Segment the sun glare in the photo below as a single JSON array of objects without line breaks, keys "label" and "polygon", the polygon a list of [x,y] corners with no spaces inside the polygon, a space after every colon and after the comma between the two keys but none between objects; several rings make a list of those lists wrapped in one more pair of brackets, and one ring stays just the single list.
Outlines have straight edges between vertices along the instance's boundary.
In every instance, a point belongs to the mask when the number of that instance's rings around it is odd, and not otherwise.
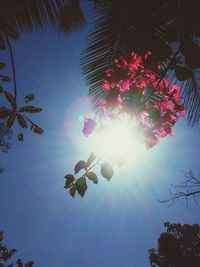
[{"label": "sun glare", "polygon": [[113,122],[105,123],[105,127],[95,134],[93,136],[91,145],[95,151],[98,151],[98,154],[102,154],[112,161],[118,161],[127,162],[134,159],[132,158],[138,157],[142,152],[142,145],[140,141],[141,136],[137,132],[134,126],[133,122],[127,124],[127,118],[123,118],[123,120]]}]

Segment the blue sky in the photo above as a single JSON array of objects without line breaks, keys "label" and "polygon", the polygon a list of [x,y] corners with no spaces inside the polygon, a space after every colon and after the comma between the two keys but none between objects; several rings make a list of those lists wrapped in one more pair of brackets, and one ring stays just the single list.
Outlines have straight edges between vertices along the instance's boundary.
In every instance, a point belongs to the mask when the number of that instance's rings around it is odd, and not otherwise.
[{"label": "blue sky", "polygon": [[[88,147],[87,139],[82,136],[81,131],[82,126],[78,119],[79,115],[86,115],[90,112],[86,97],[88,90],[80,71],[80,54],[86,43],[87,28],[83,31],[66,37],[58,34],[49,28],[46,32],[23,34],[19,42],[13,42],[14,55],[17,68],[18,100],[22,100],[25,94],[33,92],[36,97],[34,104],[43,108],[43,113],[34,115],[34,120],[46,130],[44,136],[36,136],[26,130],[24,143],[18,143],[14,134],[12,140],[12,148],[8,154],[1,153],[1,165],[6,169],[0,177],[0,202],[0,227],[4,230],[7,245],[18,249],[17,257],[34,260],[37,267],[65,267],[69,266],[78,267],[102,266],[107,267],[148,267],[148,249],[156,246],[159,235],[164,230],[163,225],[164,221],[187,223],[199,223],[198,207],[190,203],[191,211],[187,210],[184,202],[176,202],[171,208],[159,203],[156,199],[166,197],[172,183],[178,183],[183,180],[182,170],[191,168],[197,175],[200,170],[199,165],[200,150],[199,145],[199,132],[188,128],[183,119],[175,128],[175,137],[164,138],[156,147],[148,151],[139,161],[133,158],[131,168],[123,167],[117,170],[114,177],[109,183],[102,178],[97,185],[89,184],[89,188],[85,197],[72,199],[64,189],[64,175],[73,170],[74,164],[80,159],[86,159],[93,148]],[[2,60],[7,58],[6,52],[2,52]],[[9,63],[7,69],[9,73]]]}]

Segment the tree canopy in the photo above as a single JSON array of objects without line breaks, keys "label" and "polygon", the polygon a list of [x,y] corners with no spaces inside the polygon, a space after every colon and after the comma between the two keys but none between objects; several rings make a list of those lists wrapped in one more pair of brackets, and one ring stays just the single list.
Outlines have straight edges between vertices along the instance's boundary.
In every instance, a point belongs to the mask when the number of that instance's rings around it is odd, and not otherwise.
[{"label": "tree canopy", "polygon": [[200,266],[200,226],[197,224],[190,225],[188,224],[176,224],[168,222],[164,224],[166,231],[161,234],[158,240],[158,248],[156,249],[153,248],[149,250],[149,257],[150,263],[152,267],[195,267]]}]

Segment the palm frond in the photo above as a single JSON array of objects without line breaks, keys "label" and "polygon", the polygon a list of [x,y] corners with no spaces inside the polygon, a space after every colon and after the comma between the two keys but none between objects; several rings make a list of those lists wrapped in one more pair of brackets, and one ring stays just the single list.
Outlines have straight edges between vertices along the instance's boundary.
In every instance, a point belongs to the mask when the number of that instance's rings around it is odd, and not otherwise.
[{"label": "palm frond", "polygon": [[[21,31],[31,31],[34,29],[39,30],[43,30],[46,26],[50,24],[54,26],[59,27],[61,20],[62,22],[62,26],[60,29],[65,31],[70,30],[70,32],[74,31],[81,28],[84,23],[84,18],[81,10],[79,4],[79,0],[19,0],[0,0],[0,43],[3,48],[5,45],[2,34],[3,35],[5,34],[15,39]],[[68,15],[68,18],[64,17]]]},{"label": "palm frond", "polygon": [[200,77],[200,73],[199,70],[194,72],[192,78],[185,82],[182,87],[182,92],[185,108],[186,106],[187,116],[187,121],[189,125],[193,127],[196,126],[200,123],[200,86],[198,82],[198,77]]},{"label": "palm frond", "polygon": [[62,8],[60,11],[59,26],[59,30],[63,33],[68,34],[84,27],[85,22],[85,18],[80,6],[80,1],[78,0],[74,0],[69,2],[67,6]]},{"label": "palm frond", "polygon": [[82,67],[82,71],[85,76],[87,85],[89,86],[89,94],[93,108],[97,106],[104,96],[100,89],[103,82],[105,71],[113,67],[114,58],[118,55],[126,54],[132,51],[142,53],[150,49],[157,57],[160,60],[170,56],[171,50],[168,44],[162,37],[159,31],[163,18],[159,17],[154,11],[159,11],[164,2],[155,0],[149,3],[145,1],[127,0],[123,1],[119,0],[113,1],[104,1],[95,8],[94,15],[96,19],[94,23],[94,28],[88,39],[88,45],[82,55],[82,59],[81,63]]}]

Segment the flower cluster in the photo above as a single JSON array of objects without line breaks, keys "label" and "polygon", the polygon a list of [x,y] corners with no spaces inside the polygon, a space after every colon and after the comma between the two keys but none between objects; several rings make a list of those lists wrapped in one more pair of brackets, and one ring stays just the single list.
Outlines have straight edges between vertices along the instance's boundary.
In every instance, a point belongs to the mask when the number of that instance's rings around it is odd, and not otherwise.
[{"label": "flower cluster", "polygon": [[[150,148],[157,144],[160,138],[173,134],[172,128],[179,118],[185,114],[184,106],[180,104],[181,96],[179,87],[175,85],[171,85],[169,80],[164,78],[160,78],[156,76],[156,72],[160,70],[160,68],[151,52],[147,52],[144,56],[138,56],[136,53],[132,52],[130,56],[126,58],[116,58],[112,69],[106,71],[105,78],[101,88],[106,94],[105,99],[100,103],[99,108],[108,116],[116,115],[116,110],[119,114],[124,113],[128,113],[131,117],[135,119],[137,126],[140,130],[147,148]],[[87,136],[96,128],[96,121],[90,122],[86,119],[83,132]],[[88,129],[87,125],[90,126]]]}]

